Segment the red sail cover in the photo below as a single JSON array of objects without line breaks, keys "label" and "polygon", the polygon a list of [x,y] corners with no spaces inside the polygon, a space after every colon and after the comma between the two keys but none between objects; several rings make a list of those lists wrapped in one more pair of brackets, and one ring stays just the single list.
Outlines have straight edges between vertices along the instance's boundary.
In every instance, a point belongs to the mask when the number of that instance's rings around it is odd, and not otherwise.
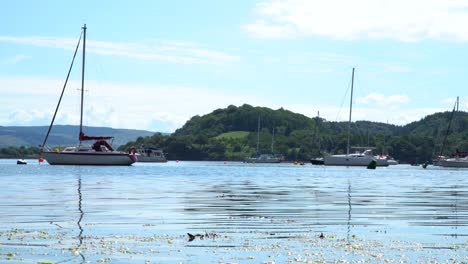
[{"label": "red sail cover", "polygon": [[95,140],[106,140],[114,138],[111,136],[89,136],[85,135],[82,131],[79,136],[80,141]]}]

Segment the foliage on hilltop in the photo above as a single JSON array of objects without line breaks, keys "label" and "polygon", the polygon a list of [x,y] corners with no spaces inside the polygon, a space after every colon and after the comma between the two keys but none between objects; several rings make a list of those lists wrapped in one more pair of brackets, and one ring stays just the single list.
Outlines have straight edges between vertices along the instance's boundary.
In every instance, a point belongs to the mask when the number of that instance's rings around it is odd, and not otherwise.
[{"label": "foliage on hilltop", "polygon": [[[259,153],[270,153],[272,148],[273,130],[274,134],[273,152],[282,155],[289,160],[307,160],[327,153],[336,154],[346,152],[348,122],[330,122],[318,117],[312,118],[283,109],[273,110],[268,108],[245,105],[238,107],[231,105],[224,109],[218,109],[209,114],[202,116],[194,116],[181,128],[177,130],[171,135],[164,135],[157,133],[150,137],[140,137],[135,141],[129,142],[119,149],[126,149],[132,146],[151,146],[163,148],[169,159],[190,160],[241,160],[256,154],[258,118],[260,118]],[[351,122],[351,146],[365,146],[375,147],[377,152],[388,154],[404,162],[431,160],[434,155],[438,155],[450,120],[451,112],[444,112],[431,115],[405,126],[398,126],[382,123],[366,121]],[[457,148],[468,150],[468,114],[464,112],[457,112],[452,122],[443,154],[448,155]]]}]

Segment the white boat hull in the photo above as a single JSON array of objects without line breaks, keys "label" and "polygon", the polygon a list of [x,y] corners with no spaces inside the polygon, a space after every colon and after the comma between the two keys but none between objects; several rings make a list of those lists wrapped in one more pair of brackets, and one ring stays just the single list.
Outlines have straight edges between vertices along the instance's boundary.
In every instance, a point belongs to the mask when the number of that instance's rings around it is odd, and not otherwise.
[{"label": "white boat hull", "polygon": [[246,158],[245,161],[247,163],[279,163],[281,162],[280,158],[263,159],[251,158]]},{"label": "white boat hull", "polygon": [[324,165],[333,166],[368,166],[372,160],[376,160],[377,166],[387,166],[389,165],[386,159],[379,159],[372,156],[363,156],[341,155],[332,155],[330,156],[325,156],[324,159]]},{"label": "white boat hull", "polygon": [[451,159],[439,160],[437,163],[438,166],[445,167],[464,168],[468,168],[468,158],[449,158]]},{"label": "white boat hull", "polygon": [[244,161],[247,163],[279,163],[281,162],[281,158],[276,156],[272,154],[261,154],[256,157],[248,158],[247,157]]},{"label": "white boat hull", "polygon": [[45,160],[51,165],[129,165],[133,164],[137,160],[129,154],[120,152],[93,152],[95,153],[87,152],[43,152],[42,154]]}]

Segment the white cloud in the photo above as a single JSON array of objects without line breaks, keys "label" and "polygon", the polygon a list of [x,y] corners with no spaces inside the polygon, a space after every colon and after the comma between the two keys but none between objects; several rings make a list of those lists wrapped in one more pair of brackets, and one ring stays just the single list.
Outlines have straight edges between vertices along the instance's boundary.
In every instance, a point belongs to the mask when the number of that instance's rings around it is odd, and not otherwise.
[{"label": "white cloud", "polygon": [[19,54],[5,59],[4,62],[4,63],[9,64],[13,64],[13,65],[21,62],[25,60],[30,58],[31,57],[23,54]]},{"label": "white cloud", "polygon": [[390,39],[407,42],[412,42],[427,39],[468,41],[468,31],[465,30],[465,26],[468,22],[468,0],[396,0],[392,1],[358,0],[353,1],[339,0],[320,1],[300,0],[271,0],[257,4],[255,11],[255,17],[253,22],[242,27],[254,37],[263,38],[280,38],[310,36],[318,36],[336,39]]},{"label": "white cloud", "polygon": [[[320,110],[320,116],[330,121],[348,121],[348,108],[322,104],[281,104],[273,103],[256,98],[226,93],[221,89],[216,90],[199,87],[190,87],[155,85],[120,84],[89,81],[86,88],[85,103],[84,124],[90,126],[105,126],[117,128],[143,129],[152,131],[171,132],[180,127],[194,115],[204,115],[218,108],[224,108],[231,104],[239,106],[245,103],[255,106],[263,106],[276,109],[281,107],[313,118]],[[2,97],[5,101],[0,112],[0,124],[5,126],[18,125],[48,125],[53,115],[62,86],[64,81],[47,79],[9,78],[0,78],[0,86]],[[393,95],[371,94],[359,99],[359,105],[354,106],[352,120],[366,120],[380,122],[388,122],[392,124],[403,125],[420,119],[427,115],[448,110],[445,105],[438,108],[411,108],[405,107],[410,100],[407,95]],[[80,86],[79,81],[71,81],[66,92],[56,120],[56,124],[79,124],[79,92],[75,88]]]},{"label": "white cloud", "polygon": [[260,38],[280,38],[293,36],[295,33],[293,29],[288,25],[275,25],[269,24],[263,20],[258,20],[251,24],[244,25],[244,29],[248,32]]},{"label": "white cloud", "polygon": [[[144,129],[152,131],[171,132],[180,127],[193,116],[206,114],[218,108],[224,108],[230,104],[239,106],[245,103],[256,105],[264,105],[258,99],[228,93],[220,89],[215,90],[202,87],[192,87],[106,83],[100,82],[88,81],[86,85],[84,124],[91,126],[107,126],[117,128],[123,128]],[[63,81],[36,78],[32,79],[24,78],[0,78],[0,86],[2,97],[6,102],[2,107],[0,114],[0,124],[5,126],[12,125],[49,125],[63,85]],[[79,92],[75,88],[80,86],[79,81],[70,81],[66,91],[56,119],[56,124],[79,124]]]},{"label": "white cloud", "polygon": [[394,95],[386,96],[382,94],[376,93],[371,93],[363,97],[357,98],[356,101],[363,104],[374,105],[381,108],[394,108],[402,104],[405,104],[409,102],[409,97],[406,95]]},{"label": "white cloud", "polygon": [[[208,49],[193,43],[176,42],[160,40],[149,41],[142,43],[137,43],[98,41],[89,40],[86,44],[87,52],[103,55],[118,56],[141,60],[161,61],[166,62],[188,64],[219,64],[235,62],[240,60],[239,56],[229,54],[224,52]],[[0,42],[21,44],[42,47],[71,50],[75,50],[77,43],[77,39],[54,37],[22,37],[0,36]]]}]

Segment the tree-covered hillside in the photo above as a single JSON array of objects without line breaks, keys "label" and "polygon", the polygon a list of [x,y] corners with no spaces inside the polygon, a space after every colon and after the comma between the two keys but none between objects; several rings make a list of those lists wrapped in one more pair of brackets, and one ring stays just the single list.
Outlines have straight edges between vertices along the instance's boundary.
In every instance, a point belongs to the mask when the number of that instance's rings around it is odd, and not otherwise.
[{"label": "tree-covered hillside", "polygon": [[[260,117],[260,152],[271,152],[274,129],[274,152],[282,155],[289,160],[305,160],[328,153],[334,154],[346,152],[348,122],[330,122],[320,118],[311,118],[283,109],[273,110],[268,108],[245,105],[239,107],[233,106],[216,110],[209,114],[202,116],[194,116],[181,128],[171,135],[156,134],[150,137],[140,137],[135,141],[129,142],[120,149],[143,145],[163,148],[167,153],[169,159],[192,160],[241,160],[256,154],[258,117]],[[434,155],[438,155],[450,120],[451,112],[444,112],[431,115],[405,126],[397,126],[389,124],[365,121],[359,121],[351,123],[351,146],[365,146],[376,147],[378,153],[389,154],[404,162],[431,160]],[[468,150],[468,113],[458,111],[455,115],[448,134],[447,143],[443,154],[448,155],[457,148]]]}]

